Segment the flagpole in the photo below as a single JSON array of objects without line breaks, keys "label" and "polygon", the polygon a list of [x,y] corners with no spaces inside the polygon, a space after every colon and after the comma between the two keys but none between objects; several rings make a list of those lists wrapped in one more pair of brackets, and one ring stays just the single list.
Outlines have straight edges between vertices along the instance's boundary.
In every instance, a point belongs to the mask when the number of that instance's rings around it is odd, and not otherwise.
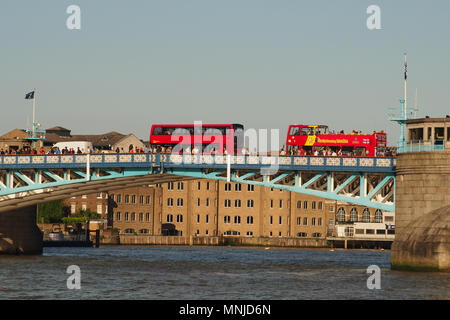
[{"label": "flagpole", "polygon": [[33,102],[33,138],[37,137],[36,136],[36,131],[35,118],[35,114],[36,98],[36,90],[34,87]]},{"label": "flagpole", "polygon": [[405,67],[404,74],[404,118],[406,121],[407,117],[407,55],[405,52],[404,57],[404,69]]}]

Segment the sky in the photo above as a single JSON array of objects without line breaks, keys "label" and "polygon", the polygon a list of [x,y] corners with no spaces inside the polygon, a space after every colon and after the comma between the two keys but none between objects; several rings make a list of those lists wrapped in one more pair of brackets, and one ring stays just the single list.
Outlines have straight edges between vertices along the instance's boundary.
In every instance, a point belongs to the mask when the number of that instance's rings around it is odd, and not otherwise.
[{"label": "sky", "polygon": [[[324,124],[335,130],[387,131],[389,145],[395,145],[399,135],[399,126],[388,119],[388,107],[399,106],[403,93],[403,54],[408,54],[408,105],[414,105],[416,87],[418,91],[418,117],[441,117],[450,113],[449,103],[445,101],[450,83],[450,1],[382,0],[152,0],[76,0],[17,0],[0,2],[0,77],[1,135],[15,128],[25,128],[30,125],[32,117],[32,101],[23,99],[27,92],[37,89],[36,111],[37,119],[44,129],[59,125],[72,130],[72,134],[97,134],[114,131],[126,134],[133,133],[141,139],[148,140],[151,125],[158,123],[241,123],[248,129],[280,129],[280,139],[284,140],[289,124]],[[78,5],[81,11],[81,30],[67,29],[66,22],[70,15],[66,11],[70,5]],[[366,21],[372,15],[365,12],[370,5],[379,5],[381,29],[369,30]]]}]

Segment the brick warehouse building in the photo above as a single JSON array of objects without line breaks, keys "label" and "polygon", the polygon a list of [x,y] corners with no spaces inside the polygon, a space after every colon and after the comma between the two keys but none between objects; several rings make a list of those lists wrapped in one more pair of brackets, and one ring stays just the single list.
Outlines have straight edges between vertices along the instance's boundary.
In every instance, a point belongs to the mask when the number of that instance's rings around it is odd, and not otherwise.
[{"label": "brick warehouse building", "polygon": [[[367,223],[388,221],[394,217],[385,214],[379,210],[287,191],[237,183],[211,180],[189,180],[158,185],[129,188],[72,198],[66,200],[71,206],[71,211],[85,208],[97,212],[102,211],[102,217],[108,219],[108,225],[119,230],[121,235],[161,235],[171,234],[186,237],[198,237],[225,236],[249,238],[278,238],[325,239],[333,234],[335,223],[350,224],[358,221]],[[168,227],[172,227],[174,232],[170,234]]]}]

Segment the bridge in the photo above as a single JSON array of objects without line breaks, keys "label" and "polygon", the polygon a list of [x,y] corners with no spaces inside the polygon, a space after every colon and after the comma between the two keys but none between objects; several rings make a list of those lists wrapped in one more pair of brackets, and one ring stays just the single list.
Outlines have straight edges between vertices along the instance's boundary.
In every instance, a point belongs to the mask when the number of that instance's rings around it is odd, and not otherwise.
[{"label": "bridge", "polygon": [[9,155],[0,157],[0,212],[13,210],[41,203],[99,191],[105,191],[146,184],[152,184],[191,179],[209,179],[235,182],[285,190],[332,199],[393,212],[395,208],[395,158],[298,156],[238,156],[204,155],[150,154],[130,154],[36,155]]}]

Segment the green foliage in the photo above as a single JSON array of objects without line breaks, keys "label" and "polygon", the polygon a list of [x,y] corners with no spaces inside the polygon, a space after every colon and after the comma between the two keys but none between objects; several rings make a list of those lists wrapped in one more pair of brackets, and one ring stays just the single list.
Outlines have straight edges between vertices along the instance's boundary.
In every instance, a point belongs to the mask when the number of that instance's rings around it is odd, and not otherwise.
[{"label": "green foliage", "polygon": [[86,218],[82,217],[64,217],[63,216],[62,221],[65,225],[68,225],[80,223],[84,223],[86,222]]},{"label": "green foliage", "polygon": [[63,217],[64,217],[64,210],[63,201],[61,200],[57,200],[55,201],[38,204],[38,214],[37,219],[38,223],[59,223],[61,222]]}]

